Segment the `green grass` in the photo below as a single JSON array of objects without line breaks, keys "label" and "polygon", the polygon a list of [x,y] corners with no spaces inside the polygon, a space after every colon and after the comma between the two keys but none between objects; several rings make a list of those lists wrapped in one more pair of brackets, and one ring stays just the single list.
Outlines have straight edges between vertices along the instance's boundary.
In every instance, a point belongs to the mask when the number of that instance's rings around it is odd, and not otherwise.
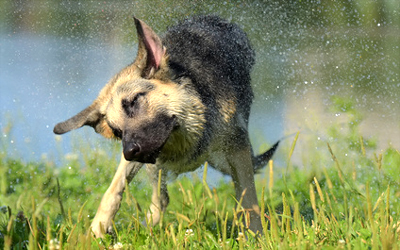
[{"label": "green grass", "polygon": [[[210,189],[206,182],[196,176],[179,178],[169,184],[170,203],[160,225],[153,227],[142,226],[150,201],[151,188],[142,170],[125,192],[122,205],[115,222],[115,234],[102,240],[94,238],[89,231],[89,226],[102,196],[108,186],[115,171],[120,147],[112,143],[106,144],[104,151],[90,149],[81,142],[74,152],[63,158],[61,165],[56,167],[52,161],[44,159],[39,162],[26,163],[18,159],[9,158],[3,149],[0,160],[0,248],[11,249],[120,249],[208,249],[398,249],[400,245],[400,155],[399,150],[389,147],[384,151],[376,153],[376,142],[364,139],[359,133],[358,126],[361,116],[352,107],[352,103],[341,99],[335,99],[333,107],[348,116],[345,132],[337,130],[337,125],[327,129],[329,139],[309,142],[310,148],[297,149],[295,144],[305,139],[299,134],[294,138],[291,146],[279,148],[288,155],[282,166],[277,166],[272,162],[258,175],[256,183],[263,216],[264,235],[256,238],[252,233],[244,231],[243,222],[246,218],[240,217],[240,209],[236,207],[233,184],[221,182],[216,189]],[[306,165],[300,167],[290,161],[293,150],[302,150]]]}]

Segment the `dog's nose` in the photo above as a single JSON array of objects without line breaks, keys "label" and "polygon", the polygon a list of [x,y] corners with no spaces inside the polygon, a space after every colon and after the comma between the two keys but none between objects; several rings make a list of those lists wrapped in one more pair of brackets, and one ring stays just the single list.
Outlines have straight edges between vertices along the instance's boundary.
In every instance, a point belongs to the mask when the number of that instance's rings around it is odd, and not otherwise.
[{"label": "dog's nose", "polygon": [[134,142],[129,142],[123,141],[123,152],[124,156],[127,161],[131,161],[135,159],[135,155],[136,157],[138,152],[139,154],[140,150],[140,145]]}]

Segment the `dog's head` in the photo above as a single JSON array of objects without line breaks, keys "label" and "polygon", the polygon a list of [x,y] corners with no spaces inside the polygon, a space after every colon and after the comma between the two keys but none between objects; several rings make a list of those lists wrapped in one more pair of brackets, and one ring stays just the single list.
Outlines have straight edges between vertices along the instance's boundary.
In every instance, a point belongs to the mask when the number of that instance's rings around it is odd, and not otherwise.
[{"label": "dog's head", "polygon": [[[108,138],[122,139],[124,157],[125,155],[126,160],[147,163],[155,163],[156,159],[163,148],[169,139],[175,142],[188,135],[178,135],[187,127],[199,126],[192,129],[197,133],[201,132],[204,121],[204,107],[196,95],[189,94],[183,85],[173,82],[170,77],[167,52],[160,39],[144,22],[135,18],[135,23],[139,40],[138,53],[134,63],[128,66],[112,78],[108,84],[103,88],[98,97],[90,106],[71,118],[54,126],[54,133],[62,134],[85,125],[92,126],[96,132]],[[195,124],[186,121],[189,115]]]}]

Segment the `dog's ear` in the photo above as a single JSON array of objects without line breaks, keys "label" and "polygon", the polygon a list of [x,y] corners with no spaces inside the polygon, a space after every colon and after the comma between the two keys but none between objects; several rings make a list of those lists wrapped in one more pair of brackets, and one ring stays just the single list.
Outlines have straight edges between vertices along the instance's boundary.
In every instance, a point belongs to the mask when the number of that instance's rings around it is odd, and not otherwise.
[{"label": "dog's ear", "polygon": [[97,107],[96,103],[91,104],[93,105],[88,106],[88,107],[69,119],[63,122],[58,123],[54,128],[53,132],[56,134],[63,134],[70,131],[81,127],[85,125],[89,125],[93,127],[99,122],[100,118],[100,114]]},{"label": "dog's ear", "polygon": [[138,53],[134,64],[138,66],[141,70],[141,76],[144,78],[151,78],[155,72],[159,70],[163,61],[163,58],[165,54],[165,48],[164,48],[161,40],[153,30],[146,24],[142,21],[134,17],[134,19],[138,37]]},{"label": "dog's ear", "polygon": [[112,138],[113,134],[111,129],[108,125],[103,116],[99,111],[99,107],[98,102],[95,101],[94,103],[74,116],[67,120],[63,122],[56,124],[53,130],[54,134],[63,134],[72,130],[77,129],[85,125],[90,126],[94,128],[96,132],[101,134],[107,138]]}]

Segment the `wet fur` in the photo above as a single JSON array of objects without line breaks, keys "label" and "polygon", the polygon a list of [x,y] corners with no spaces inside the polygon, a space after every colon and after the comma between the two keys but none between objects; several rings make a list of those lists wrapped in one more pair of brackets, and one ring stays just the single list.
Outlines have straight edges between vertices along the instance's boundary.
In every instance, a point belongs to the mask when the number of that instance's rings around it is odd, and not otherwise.
[{"label": "wet fur", "polygon": [[[244,193],[242,207],[250,214],[250,222],[246,225],[254,231],[262,231],[254,182],[254,171],[265,164],[272,156],[277,147],[278,143],[262,155],[254,157],[248,136],[248,122],[253,95],[250,83],[250,72],[254,62],[254,53],[246,35],[238,26],[215,16],[201,16],[188,19],[170,28],[161,39],[142,21],[135,19],[139,43],[137,56],[134,62],[113,77],[90,106],[73,117],[55,126],[54,131],[58,135],[85,125],[92,126],[96,132],[108,138],[121,139],[123,146],[123,151],[120,164],[111,184],[104,195],[91,227],[97,238],[112,231],[112,221],[120,205],[125,184],[130,182],[144,163],[153,185],[153,194],[148,219],[154,224],[159,222],[161,212],[165,210],[169,200],[165,179],[167,172],[177,174],[194,170],[207,160],[211,166],[232,177],[235,184],[236,197],[238,201]],[[161,193],[158,192],[158,176],[161,168]]]}]

